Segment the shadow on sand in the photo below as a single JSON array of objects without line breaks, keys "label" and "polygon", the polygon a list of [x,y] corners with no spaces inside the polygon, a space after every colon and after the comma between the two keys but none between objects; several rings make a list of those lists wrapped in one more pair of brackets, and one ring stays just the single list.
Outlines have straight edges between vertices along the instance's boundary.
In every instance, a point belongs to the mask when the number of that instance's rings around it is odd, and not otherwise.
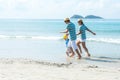
[{"label": "shadow on sand", "polygon": [[95,58],[84,58],[87,60],[100,62],[110,62],[111,63],[112,62],[117,63],[117,61],[108,59]]}]

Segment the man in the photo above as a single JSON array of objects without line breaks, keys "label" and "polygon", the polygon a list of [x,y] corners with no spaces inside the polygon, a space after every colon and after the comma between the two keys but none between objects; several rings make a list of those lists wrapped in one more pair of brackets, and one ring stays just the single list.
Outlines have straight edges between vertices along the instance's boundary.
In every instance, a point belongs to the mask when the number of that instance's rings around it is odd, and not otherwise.
[{"label": "man", "polygon": [[76,41],[76,32],[75,25],[71,22],[70,21],[69,17],[68,19],[67,17],[64,21],[67,25],[66,31],[60,32],[63,33],[68,33],[69,31],[70,36],[70,40],[68,44],[68,45],[70,48],[73,54],[69,57],[71,57],[75,55],[75,54],[73,50],[74,49],[78,56],[78,60],[79,58],[80,60],[81,56],[77,48]]},{"label": "man", "polygon": [[78,31],[77,35],[81,34],[81,39],[77,41],[77,45],[80,50],[81,50],[80,43],[82,43],[82,47],[83,47],[89,58],[90,56],[90,54],[86,46],[86,30],[93,34],[94,35],[95,35],[97,34],[91,31],[91,30],[86,27],[81,19],[78,20],[78,25],[80,26],[79,33]]}]

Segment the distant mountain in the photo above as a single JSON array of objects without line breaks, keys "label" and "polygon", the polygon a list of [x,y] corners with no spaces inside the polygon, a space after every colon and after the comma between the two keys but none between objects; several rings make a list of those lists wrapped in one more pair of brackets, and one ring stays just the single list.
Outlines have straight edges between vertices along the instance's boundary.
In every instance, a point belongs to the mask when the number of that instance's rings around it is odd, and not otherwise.
[{"label": "distant mountain", "polygon": [[87,19],[104,19],[102,17],[93,15],[88,15],[84,18]]},{"label": "distant mountain", "polygon": [[81,18],[84,19],[104,19],[102,17],[93,15],[88,15],[84,17],[80,15],[74,15],[70,18],[77,19]]},{"label": "distant mountain", "polygon": [[80,19],[78,18],[85,18],[83,16],[79,15],[74,15],[70,18]]}]

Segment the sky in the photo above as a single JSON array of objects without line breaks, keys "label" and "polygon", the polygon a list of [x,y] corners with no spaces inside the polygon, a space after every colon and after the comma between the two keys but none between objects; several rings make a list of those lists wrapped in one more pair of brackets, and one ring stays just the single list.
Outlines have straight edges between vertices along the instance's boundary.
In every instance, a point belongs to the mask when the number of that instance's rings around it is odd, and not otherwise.
[{"label": "sky", "polygon": [[66,17],[70,17],[75,14],[81,15],[84,16],[93,14],[94,15],[100,16],[107,19],[120,19],[120,0],[0,0],[0,18],[16,18],[33,19],[62,19]]}]

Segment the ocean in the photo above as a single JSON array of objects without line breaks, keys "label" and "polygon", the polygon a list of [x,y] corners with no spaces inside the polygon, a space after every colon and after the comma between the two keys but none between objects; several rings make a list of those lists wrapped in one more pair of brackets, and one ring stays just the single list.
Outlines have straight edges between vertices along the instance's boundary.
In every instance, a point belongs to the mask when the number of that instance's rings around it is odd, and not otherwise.
[{"label": "ocean", "polygon": [[[43,60],[50,61],[65,61],[66,57],[66,53],[65,52],[66,48],[65,46],[65,42],[62,38],[63,34],[60,33],[60,31],[62,31],[66,29],[66,25],[62,19],[0,19],[0,58],[26,58]],[[116,19],[86,19],[84,20],[83,20],[85,25],[90,29],[98,35],[95,35],[95,36],[88,32],[87,33],[87,39],[86,44],[92,57],[106,58],[119,59],[120,59],[120,20]],[[73,19],[71,20],[76,26],[76,32],[78,32],[79,28],[79,27],[77,24],[77,20]],[[82,48],[83,52],[82,56],[87,56]],[[80,36],[77,37],[80,38]]]}]

